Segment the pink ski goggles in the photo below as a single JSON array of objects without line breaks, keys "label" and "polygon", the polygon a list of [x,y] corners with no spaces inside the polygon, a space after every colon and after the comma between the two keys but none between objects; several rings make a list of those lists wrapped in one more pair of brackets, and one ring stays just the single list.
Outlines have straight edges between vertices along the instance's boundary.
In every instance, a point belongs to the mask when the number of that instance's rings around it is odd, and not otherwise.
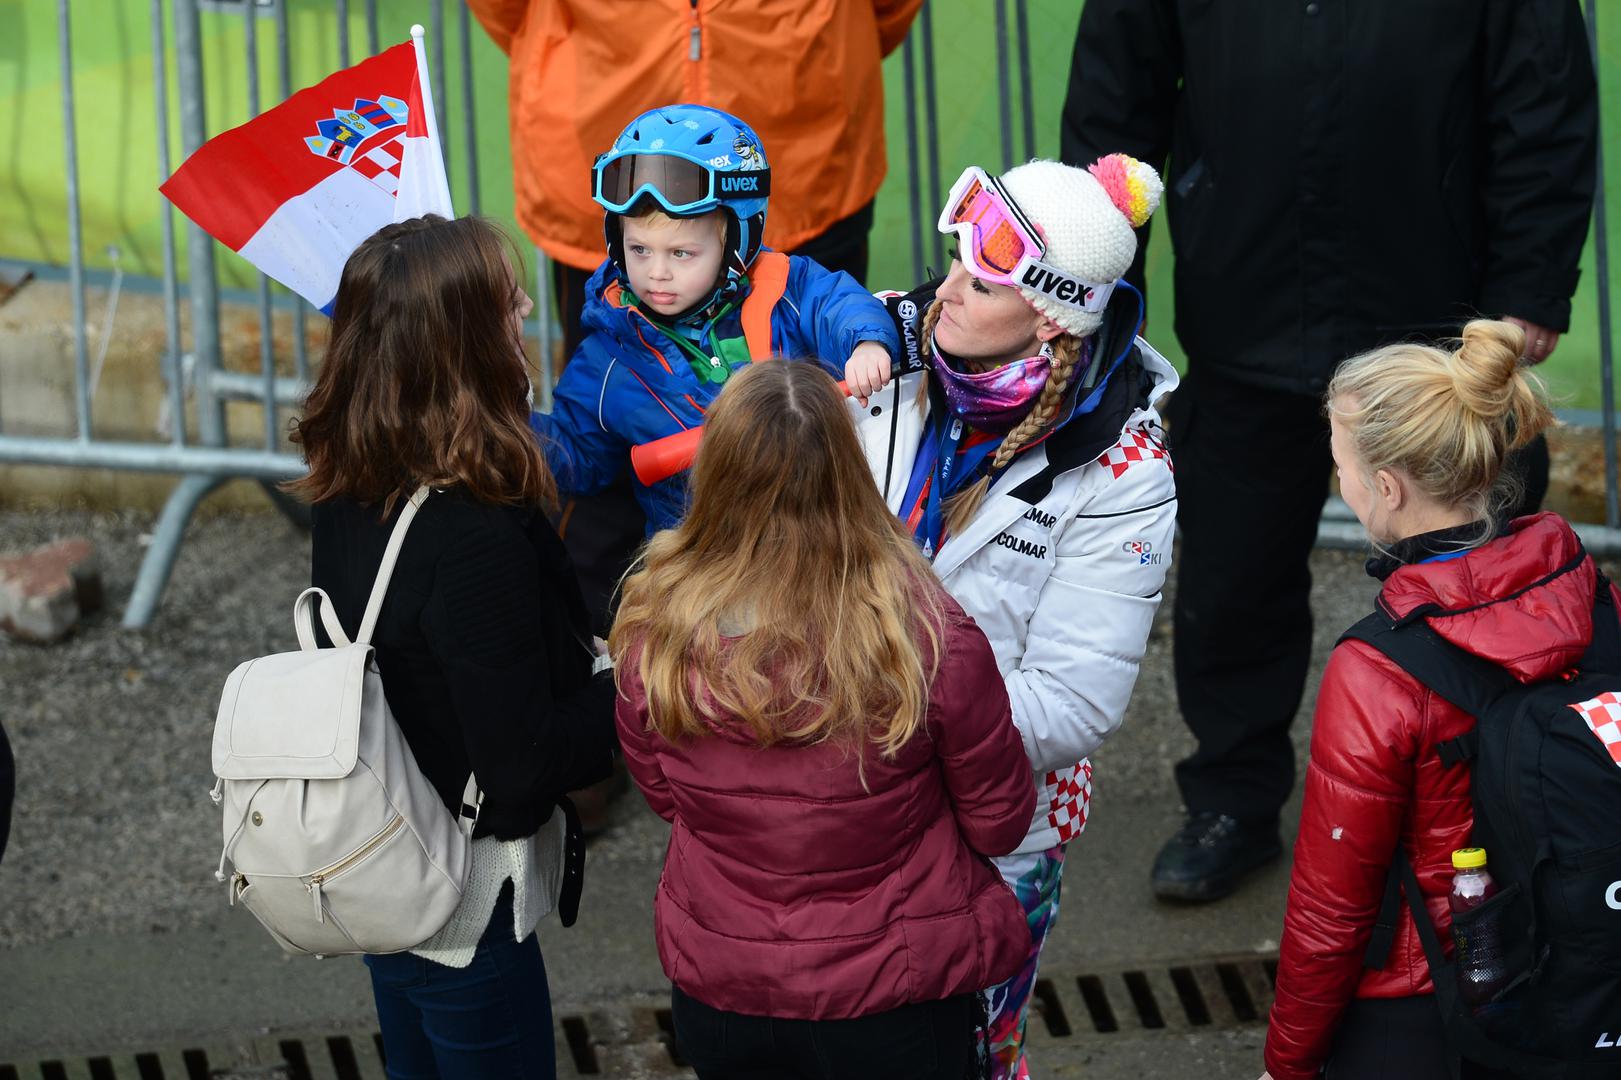
[{"label": "pink ski goggles", "polygon": [[1116,284],[1087,282],[1041,260],[1047,248],[1039,233],[997,180],[976,166],[968,166],[955,183],[937,224],[940,232],[959,238],[959,257],[969,272],[983,281],[1026,289],[1083,312],[1096,313],[1103,311]]}]

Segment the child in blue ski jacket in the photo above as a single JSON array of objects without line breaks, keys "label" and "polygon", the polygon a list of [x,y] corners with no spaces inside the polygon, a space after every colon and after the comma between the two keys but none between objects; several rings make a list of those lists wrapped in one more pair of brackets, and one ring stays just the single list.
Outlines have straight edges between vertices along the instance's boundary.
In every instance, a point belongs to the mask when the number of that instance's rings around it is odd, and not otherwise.
[{"label": "child in blue ski jacket", "polygon": [[[553,412],[531,417],[561,491],[579,496],[600,492],[625,466],[632,447],[702,425],[706,410],[734,370],[753,361],[776,357],[816,360],[838,378],[851,357],[886,363],[899,347],[893,323],[882,304],[846,274],[830,272],[811,260],[761,248],[771,176],[758,137],[744,122],[720,110],[690,104],[656,108],[636,118],[594,166],[594,200],[604,207],[608,257],[589,280],[582,322],[586,334],[555,387]],[[682,473],[649,486],[635,484],[649,533],[676,525],[686,510],[686,474]]]}]

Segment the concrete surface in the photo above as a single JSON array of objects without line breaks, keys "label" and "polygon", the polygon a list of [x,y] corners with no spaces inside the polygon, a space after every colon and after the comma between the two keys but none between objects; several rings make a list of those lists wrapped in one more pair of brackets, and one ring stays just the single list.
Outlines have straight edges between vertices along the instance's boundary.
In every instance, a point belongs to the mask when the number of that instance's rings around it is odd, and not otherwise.
[{"label": "concrete surface", "polygon": [[[193,523],[159,617],[145,633],[125,633],[117,625],[151,521],[149,515],[0,511],[0,550],[27,548],[64,535],[89,535],[101,552],[109,607],[51,649],[0,642],[0,711],[17,754],[19,797],[10,848],[0,869],[0,1064],[56,1054],[125,1051],[215,1042],[267,1033],[371,1030],[375,1023],[364,968],[355,959],[305,960],[284,957],[243,911],[229,911],[212,875],[219,853],[218,813],[208,801],[210,736],[219,687],[240,658],[292,646],[291,604],[307,577],[308,539],[276,515],[224,513]],[[1268,868],[1235,898],[1207,907],[1172,907],[1153,901],[1146,878],[1153,853],[1181,818],[1169,767],[1192,746],[1174,708],[1168,635],[1162,619],[1123,730],[1097,756],[1092,822],[1071,848],[1061,912],[1044,964],[1074,1018],[1084,1016],[1073,978],[1091,971],[1275,951],[1287,884],[1287,863]],[[612,831],[591,844],[581,921],[569,931],[548,920],[540,934],[559,1015],[665,998],[668,989],[652,947],[650,906],[667,831],[633,792],[614,807]],[[1066,1041],[1037,1032],[1039,1075],[1255,1077],[1264,1030],[1254,1025],[1236,1030],[1135,1032]],[[1314,557],[1318,665],[1337,632],[1365,611],[1374,592],[1357,556],[1320,551]],[[1301,721],[1295,734],[1302,756],[1309,726]]]}]

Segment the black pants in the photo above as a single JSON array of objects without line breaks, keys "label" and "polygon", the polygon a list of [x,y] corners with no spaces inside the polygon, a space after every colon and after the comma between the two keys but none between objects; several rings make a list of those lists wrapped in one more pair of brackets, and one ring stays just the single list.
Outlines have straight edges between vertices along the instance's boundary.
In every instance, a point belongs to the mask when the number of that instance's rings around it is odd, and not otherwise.
[{"label": "black pants", "polygon": [[[1431,995],[1389,999],[1355,999],[1342,1016],[1324,1072],[1324,1080],[1450,1080],[1439,1009]],[[1462,1080],[1511,1080],[1509,1074],[1464,1062],[1462,1068]]]},{"label": "black pants", "polygon": [[[1289,730],[1304,693],[1312,649],[1309,558],[1332,472],[1328,425],[1318,397],[1255,387],[1200,370],[1185,379],[1168,406],[1169,438],[1174,461],[1181,535],[1174,609],[1174,674],[1182,717],[1199,743],[1193,755],[1176,764],[1176,779],[1189,812],[1218,811],[1258,825],[1274,824],[1295,783],[1295,758]],[[1547,444],[1539,440],[1511,464],[1522,472],[1525,497],[1513,515],[1534,510],[1547,490]]]},{"label": "black pants", "polygon": [[[636,500],[628,462],[612,484],[601,493],[567,499],[557,524],[580,578],[582,590],[597,633],[606,636],[611,617],[615,587],[645,536],[645,518]],[[874,212],[872,202],[792,252],[813,258],[829,270],[849,272],[859,283],[866,277],[869,252],[868,239]],[[583,337],[581,321],[589,272],[552,261],[553,281],[563,333],[563,357],[571,357]]]},{"label": "black pants", "polygon": [[3,859],[8,840],[15,787],[15,768],[13,755],[4,728],[0,725],[0,859]]},{"label": "black pants", "polygon": [[672,993],[672,1015],[680,1051],[702,1080],[961,1080],[970,1075],[975,1059],[977,1008],[972,994],[912,1005],[855,1019],[817,1021],[773,1019],[717,1010],[692,998],[676,987]]}]

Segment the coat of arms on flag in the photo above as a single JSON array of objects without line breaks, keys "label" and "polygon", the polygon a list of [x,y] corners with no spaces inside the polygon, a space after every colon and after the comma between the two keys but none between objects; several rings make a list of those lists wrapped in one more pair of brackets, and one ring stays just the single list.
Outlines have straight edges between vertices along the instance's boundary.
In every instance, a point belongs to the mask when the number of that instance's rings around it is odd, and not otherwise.
[{"label": "coat of arms on flag", "polygon": [[245,124],[216,136],[196,151],[160,188],[166,196],[199,226],[274,279],[329,313],[345,261],[358,244],[388,223],[431,213],[454,217],[417,28],[410,41],[332,75]]},{"label": "coat of arms on flag", "polygon": [[410,107],[405,101],[384,94],[376,100],[356,99],[349,110],[334,109],[333,117],[317,122],[319,134],[305,137],[305,143],[313,154],[350,166],[392,195],[398,190],[406,123]]}]

